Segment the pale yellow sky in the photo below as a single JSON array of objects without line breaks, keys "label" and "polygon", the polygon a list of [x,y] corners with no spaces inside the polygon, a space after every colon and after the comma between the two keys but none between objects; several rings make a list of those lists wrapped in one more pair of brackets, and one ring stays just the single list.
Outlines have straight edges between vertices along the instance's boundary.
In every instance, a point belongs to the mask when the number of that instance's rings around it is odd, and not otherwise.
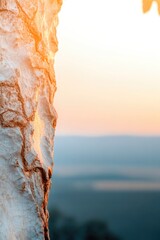
[{"label": "pale yellow sky", "polygon": [[56,56],[56,68],[57,86],[58,88],[55,99],[55,106],[59,116],[57,128],[57,134],[95,135],[116,134],[160,134],[160,30],[160,18],[157,13],[156,2],[150,12],[144,15],[142,12],[142,0],[65,0],[59,18],[60,22],[58,28],[59,51]]}]

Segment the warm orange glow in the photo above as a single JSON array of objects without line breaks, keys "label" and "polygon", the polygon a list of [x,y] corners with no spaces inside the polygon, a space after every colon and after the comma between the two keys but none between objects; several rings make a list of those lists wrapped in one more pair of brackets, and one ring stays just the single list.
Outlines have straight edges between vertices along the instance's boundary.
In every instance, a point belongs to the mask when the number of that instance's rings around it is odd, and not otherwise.
[{"label": "warm orange glow", "polygon": [[[41,141],[43,134],[44,136],[44,123],[41,119],[39,115],[39,109],[37,109],[36,113],[35,111],[35,116],[33,124],[34,131],[33,134],[33,144],[34,148],[38,155],[38,158],[41,162],[42,164],[43,158],[41,145]],[[38,98],[39,92],[37,89],[35,102],[38,102]]]},{"label": "warm orange glow", "polygon": [[97,0],[71,0],[64,2],[63,8],[60,14],[60,24],[58,28],[59,51],[56,57],[56,71],[58,90],[55,97],[55,105],[59,116],[57,130],[57,134],[90,134],[94,135],[103,134],[141,134],[145,135],[160,134],[160,70],[159,66],[160,48],[160,33],[158,30],[160,26],[160,19],[158,14],[156,14],[157,9],[154,3],[149,13],[144,15],[142,11],[142,1],[128,0],[101,0],[101,4],[97,6]]},{"label": "warm orange glow", "polygon": [[160,13],[160,0],[143,0],[143,9],[144,13],[149,11],[151,8],[153,3],[156,2],[157,4],[159,15]]}]

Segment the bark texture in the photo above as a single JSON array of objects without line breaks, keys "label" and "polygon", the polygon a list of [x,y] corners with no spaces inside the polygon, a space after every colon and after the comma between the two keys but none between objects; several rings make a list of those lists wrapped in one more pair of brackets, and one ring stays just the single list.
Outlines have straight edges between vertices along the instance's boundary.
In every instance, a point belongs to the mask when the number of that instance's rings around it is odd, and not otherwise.
[{"label": "bark texture", "polygon": [[47,204],[53,165],[53,144],[56,121],[56,113],[53,107],[53,100],[56,87],[53,65],[54,55],[57,50],[56,28],[57,24],[57,14],[62,4],[61,0],[0,0],[0,240],[38,240],[49,239],[48,226],[48,217]]}]

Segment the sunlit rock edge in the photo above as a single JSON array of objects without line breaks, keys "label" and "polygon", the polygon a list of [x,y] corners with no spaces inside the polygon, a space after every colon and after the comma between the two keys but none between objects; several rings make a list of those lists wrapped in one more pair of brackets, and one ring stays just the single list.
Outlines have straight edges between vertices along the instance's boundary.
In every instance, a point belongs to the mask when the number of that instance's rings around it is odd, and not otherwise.
[{"label": "sunlit rock edge", "polygon": [[56,27],[58,22],[57,15],[60,9],[62,2],[61,0],[24,0],[0,0],[0,217],[0,240],[32,240],[49,239],[48,226],[48,213],[47,209],[48,197],[53,166],[53,153],[54,137],[56,122],[56,112],[53,106],[53,101],[56,88],[55,76],[53,66],[54,56],[57,49]]}]

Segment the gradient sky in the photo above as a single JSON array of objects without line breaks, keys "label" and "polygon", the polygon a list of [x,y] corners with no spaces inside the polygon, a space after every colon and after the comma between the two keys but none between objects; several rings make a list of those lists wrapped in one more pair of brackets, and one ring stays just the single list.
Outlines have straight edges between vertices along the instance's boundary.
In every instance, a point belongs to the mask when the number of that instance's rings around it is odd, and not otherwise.
[{"label": "gradient sky", "polygon": [[59,116],[57,128],[57,134],[84,135],[126,134],[151,135],[160,134],[160,17],[157,13],[156,2],[153,6],[151,11],[144,15],[142,12],[142,0],[65,0],[59,18],[58,34],[59,46],[59,51],[56,56],[55,68],[58,88],[55,99],[55,106]]}]

